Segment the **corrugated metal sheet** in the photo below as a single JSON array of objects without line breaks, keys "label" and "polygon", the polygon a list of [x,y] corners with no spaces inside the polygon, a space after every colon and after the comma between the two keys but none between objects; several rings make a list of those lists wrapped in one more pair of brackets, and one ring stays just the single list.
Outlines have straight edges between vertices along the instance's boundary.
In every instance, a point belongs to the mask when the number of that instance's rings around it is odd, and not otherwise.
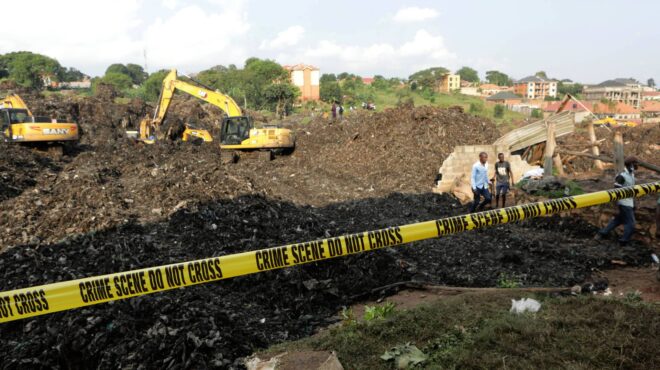
[{"label": "corrugated metal sheet", "polygon": [[574,132],[575,128],[573,112],[563,112],[549,117],[546,119],[538,121],[512,131],[499,138],[494,144],[499,145],[507,145],[510,149],[513,152],[547,140],[547,128],[546,123],[551,121],[555,123],[555,136],[560,137]]}]

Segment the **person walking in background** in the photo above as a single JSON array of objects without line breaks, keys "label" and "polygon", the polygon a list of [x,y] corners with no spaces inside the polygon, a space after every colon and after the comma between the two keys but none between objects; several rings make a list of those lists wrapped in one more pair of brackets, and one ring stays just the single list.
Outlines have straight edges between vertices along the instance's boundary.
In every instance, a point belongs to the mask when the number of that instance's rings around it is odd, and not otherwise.
[{"label": "person walking in background", "polygon": [[[471,213],[478,209],[481,210],[486,204],[490,204],[492,198],[489,189],[491,183],[488,178],[488,154],[482,151],[479,155],[479,160],[472,166],[471,181],[471,185],[474,196],[474,200],[470,208]],[[482,196],[484,199],[480,204],[479,202]]]},{"label": "person walking in background", "polygon": [[331,108],[332,120],[335,121],[337,117],[337,106],[336,102],[333,101],[332,107]]},{"label": "person walking in background", "polygon": [[342,107],[341,102],[338,106],[338,109],[339,119],[342,120],[344,111],[343,105]]},{"label": "person walking in background", "polygon": [[[633,234],[635,225],[634,206],[634,198],[626,198],[616,201],[619,211],[606,227],[598,231],[595,237],[596,240],[600,240],[609,235],[610,232],[620,225],[624,224],[624,232],[622,236],[619,240],[619,244],[623,246],[627,245],[630,241]],[[634,172],[638,167],[638,159],[635,157],[629,157],[624,160],[625,170],[616,176],[614,186],[618,188],[634,186],[635,182]]]},{"label": "person walking in background", "polygon": [[502,198],[502,208],[505,208],[506,197],[509,190],[509,185],[513,186],[514,182],[510,164],[509,162],[504,160],[504,154],[499,152],[498,157],[498,162],[495,163],[495,176],[492,180],[496,180],[496,190],[495,201],[496,199],[495,207],[497,208],[499,204],[499,199],[501,195]]}]

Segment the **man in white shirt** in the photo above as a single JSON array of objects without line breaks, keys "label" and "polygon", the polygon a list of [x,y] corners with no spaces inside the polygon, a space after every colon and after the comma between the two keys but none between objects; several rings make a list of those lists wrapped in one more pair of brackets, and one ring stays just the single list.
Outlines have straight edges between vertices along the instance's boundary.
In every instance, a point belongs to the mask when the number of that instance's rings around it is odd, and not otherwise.
[{"label": "man in white shirt", "polygon": [[[484,152],[479,153],[479,160],[472,166],[471,181],[471,185],[474,196],[474,200],[470,208],[471,213],[482,209],[486,204],[490,204],[492,197],[489,191],[489,186],[491,183],[488,177],[488,154]],[[479,201],[483,195],[484,200],[479,204]]]},{"label": "man in white shirt", "polygon": [[[619,244],[623,246],[627,245],[630,241],[634,231],[635,226],[634,205],[634,198],[625,198],[617,201],[619,211],[606,227],[598,231],[595,238],[598,240],[608,236],[610,232],[620,225],[624,224],[624,232],[622,236],[619,240]],[[624,171],[616,176],[614,186],[618,188],[625,187],[630,187],[635,185],[635,179],[634,172],[638,167],[639,160],[636,157],[632,156],[625,159],[624,165],[625,165]]]}]

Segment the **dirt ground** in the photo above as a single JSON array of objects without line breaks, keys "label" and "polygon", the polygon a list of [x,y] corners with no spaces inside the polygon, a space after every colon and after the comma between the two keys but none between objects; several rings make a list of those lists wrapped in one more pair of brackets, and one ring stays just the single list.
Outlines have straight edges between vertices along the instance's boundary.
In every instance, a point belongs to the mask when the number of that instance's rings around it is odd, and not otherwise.
[{"label": "dirt ground", "polygon": [[[499,134],[492,122],[451,109],[405,107],[381,112],[360,112],[334,124],[319,118],[308,124],[290,123],[299,140],[295,153],[270,162],[242,161],[232,166],[221,163],[217,146],[164,141],[150,147],[128,140],[123,133],[151,108],[142,101],[114,104],[110,95],[80,99],[56,97],[25,99],[36,114],[51,115],[80,123],[84,134],[79,147],[60,160],[44,158],[28,148],[0,144],[0,250],[0,291],[198,258],[214,256],[466,213],[456,198],[429,193],[437,168],[456,145],[492,142]],[[240,358],[276,342],[304,337],[337,320],[339,308],[365,299],[383,297],[398,291],[384,286],[405,281],[472,287],[493,287],[504,278],[526,286],[564,287],[582,283],[596,271],[613,269],[612,260],[624,261],[629,266],[648,266],[652,246],[640,242],[623,249],[610,242],[592,242],[595,227],[578,217],[547,217],[337,260],[250,276],[0,325],[2,368],[139,368],[142,363],[148,368],[240,368]],[[166,124],[191,117],[210,128],[218,118],[217,112],[188,99],[175,104]]]}]

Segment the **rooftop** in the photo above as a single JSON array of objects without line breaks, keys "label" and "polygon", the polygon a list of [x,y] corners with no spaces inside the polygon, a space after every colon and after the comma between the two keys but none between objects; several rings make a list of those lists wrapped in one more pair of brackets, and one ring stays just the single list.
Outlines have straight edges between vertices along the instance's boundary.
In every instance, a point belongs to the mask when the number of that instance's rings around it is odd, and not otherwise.
[{"label": "rooftop", "polygon": [[644,112],[660,112],[660,101],[655,101],[652,100],[648,101],[643,101],[642,104],[641,111]]},{"label": "rooftop", "polygon": [[283,68],[290,71],[303,70],[309,69],[312,70],[319,70],[319,68],[312,65],[305,64],[301,63],[293,65],[284,65]]},{"label": "rooftop", "polygon": [[610,103],[604,103],[600,102],[595,104],[594,102],[592,112],[598,114],[598,113],[605,114],[639,114],[640,110],[633,107],[627,104],[619,102],[615,103],[614,102]]},{"label": "rooftop", "polygon": [[[583,104],[580,104],[574,100],[570,100],[565,106],[563,111],[578,112],[582,112],[587,110],[586,109],[593,111],[593,105],[589,102],[579,102]],[[548,103],[543,109],[544,111],[549,112],[557,112],[563,101],[554,101]]]},{"label": "rooftop", "polygon": [[555,80],[542,78],[537,76],[528,76],[517,81],[517,83],[521,83],[536,82],[540,83],[543,82],[555,82]]},{"label": "rooftop", "polygon": [[522,99],[522,97],[513,93],[514,92],[508,91],[501,91],[487,98],[486,100],[492,101],[497,100],[505,100],[518,99]]}]

